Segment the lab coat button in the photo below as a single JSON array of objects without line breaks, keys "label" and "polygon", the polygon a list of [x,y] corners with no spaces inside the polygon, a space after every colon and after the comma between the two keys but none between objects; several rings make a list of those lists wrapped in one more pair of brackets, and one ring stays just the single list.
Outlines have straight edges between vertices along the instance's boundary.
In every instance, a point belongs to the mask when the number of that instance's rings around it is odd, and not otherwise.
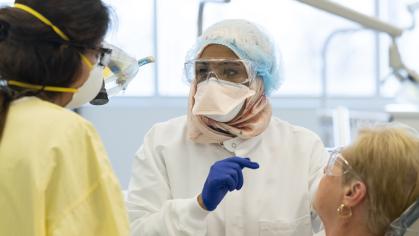
[{"label": "lab coat button", "polygon": [[232,145],[231,145],[234,150],[237,146],[237,144],[236,143],[232,143]]}]

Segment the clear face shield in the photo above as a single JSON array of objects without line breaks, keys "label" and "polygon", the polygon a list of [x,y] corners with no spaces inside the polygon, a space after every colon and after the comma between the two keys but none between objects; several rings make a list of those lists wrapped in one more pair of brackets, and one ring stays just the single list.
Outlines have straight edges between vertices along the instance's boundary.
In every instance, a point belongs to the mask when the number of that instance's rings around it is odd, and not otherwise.
[{"label": "clear face shield", "polygon": [[198,59],[196,60],[192,60],[185,63],[185,73],[187,81],[191,83],[194,79],[198,84],[211,78],[216,79],[221,82],[227,82],[249,86],[253,82],[256,77],[256,73],[254,64],[250,61],[241,59]]}]

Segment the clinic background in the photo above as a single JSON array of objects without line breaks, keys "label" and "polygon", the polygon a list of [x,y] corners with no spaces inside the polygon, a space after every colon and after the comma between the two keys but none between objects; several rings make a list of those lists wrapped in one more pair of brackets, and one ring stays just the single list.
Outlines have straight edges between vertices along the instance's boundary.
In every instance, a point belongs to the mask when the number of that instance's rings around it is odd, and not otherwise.
[{"label": "clinic background", "polygon": [[[392,119],[406,123],[419,130],[419,102],[404,98],[400,82],[392,75],[388,63],[388,47],[390,40],[387,35],[363,29],[359,25],[292,0],[232,0],[227,4],[220,0],[208,0],[203,13],[203,28],[224,19],[241,18],[260,24],[268,30],[276,41],[281,56],[282,74],[285,82],[272,97],[273,114],[291,123],[305,127],[317,133],[328,147],[335,146],[333,124],[333,118],[337,107],[342,106],[349,111],[351,133],[355,133],[357,125],[365,121],[387,121]],[[80,114],[93,122],[104,142],[114,169],[124,189],[127,188],[131,172],[131,162],[146,133],[154,124],[186,113],[189,86],[183,77],[183,63],[187,52],[192,46],[197,36],[197,23],[200,0],[104,0],[115,11],[114,22],[106,40],[139,59],[151,55],[156,58],[156,63],[142,67],[136,78],[132,81],[125,92],[119,96],[112,98],[106,106],[95,106],[87,105],[79,110]],[[419,1],[405,0],[335,0],[333,1],[368,15],[372,16],[406,29],[412,25],[412,16],[406,6]],[[398,42],[403,60],[407,66],[419,72],[419,26],[411,31],[406,31]],[[0,0],[0,4],[12,4],[12,1]],[[414,20],[419,23],[419,17],[413,16]]]}]

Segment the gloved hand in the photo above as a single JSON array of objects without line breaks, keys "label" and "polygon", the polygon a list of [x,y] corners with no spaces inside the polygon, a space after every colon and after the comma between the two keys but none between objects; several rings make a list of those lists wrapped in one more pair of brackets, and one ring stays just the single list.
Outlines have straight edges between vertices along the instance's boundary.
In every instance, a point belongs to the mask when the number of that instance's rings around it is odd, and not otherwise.
[{"label": "gloved hand", "polygon": [[203,203],[208,211],[214,210],[222,200],[228,191],[239,190],[243,187],[243,178],[242,169],[246,167],[252,169],[258,169],[260,164],[253,162],[248,158],[235,157],[231,157],[220,161],[215,162],[212,166],[209,173],[203,188],[201,195]]}]

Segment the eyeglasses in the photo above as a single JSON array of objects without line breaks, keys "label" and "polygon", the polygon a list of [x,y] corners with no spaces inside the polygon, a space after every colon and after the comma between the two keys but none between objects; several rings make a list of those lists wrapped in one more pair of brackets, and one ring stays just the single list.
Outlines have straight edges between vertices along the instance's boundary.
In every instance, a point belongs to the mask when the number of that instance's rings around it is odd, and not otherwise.
[{"label": "eyeglasses", "polygon": [[324,173],[329,176],[342,176],[349,173],[353,174],[353,175],[359,179],[361,179],[361,177],[354,171],[352,167],[347,160],[343,157],[341,153],[339,152],[343,149],[339,148],[332,151],[331,151],[329,159],[327,164],[325,168],[324,169]]},{"label": "eyeglasses", "polygon": [[68,41],[50,41],[48,42],[60,44],[65,44],[73,47],[78,49],[82,51],[89,50],[91,50],[97,53],[96,57],[98,61],[98,65],[104,67],[108,66],[110,62],[112,53],[112,49],[104,47],[101,45],[97,47],[87,46]]},{"label": "eyeglasses", "polygon": [[104,67],[108,66],[111,58],[112,50],[112,49],[102,47],[98,47],[98,48],[93,49],[97,51],[98,51],[97,60],[98,58],[98,65]]},{"label": "eyeglasses", "polygon": [[[97,61],[97,65],[98,65],[104,68],[108,66],[110,62],[112,54],[112,49],[105,48],[101,47],[98,47],[94,48],[87,48],[95,52],[95,56]],[[93,65],[94,66],[90,60],[83,54],[80,54],[82,59],[87,65],[90,69],[93,69]]]},{"label": "eyeglasses", "polygon": [[194,80],[198,83],[202,82],[210,78],[215,78],[221,80],[227,81],[240,84],[246,84],[251,82],[256,76],[255,67],[251,61],[240,59],[199,59],[195,60],[192,60],[185,63],[185,73],[188,81],[191,82]]}]

